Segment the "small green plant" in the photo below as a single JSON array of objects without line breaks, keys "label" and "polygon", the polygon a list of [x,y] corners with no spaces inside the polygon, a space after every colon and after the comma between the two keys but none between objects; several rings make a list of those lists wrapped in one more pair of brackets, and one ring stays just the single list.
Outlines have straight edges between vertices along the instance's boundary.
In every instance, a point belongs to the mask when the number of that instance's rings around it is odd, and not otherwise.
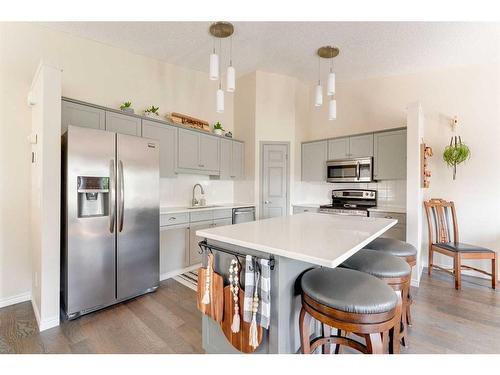
[{"label": "small green plant", "polygon": [[214,130],[218,129],[220,130],[224,130],[221,124],[219,123],[221,122],[216,122],[218,123],[215,123],[213,128]]},{"label": "small green plant", "polygon": [[470,158],[471,154],[469,147],[461,141],[461,138],[456,136],[451,138],[450,145],[446,146],[443,155],[443,159],[449,167],[453,167],[453,179],[456,180],[456,167]]},{"label": "small green plant", "polygon": [[159,112],[159,107],[151,106],[151,107],[146,109],[145,112],[150,113],[152,113],[156,115],[159,115],[158,110]]},{"label": "small green plant", "polygon": [[131,107],[132,103],[129,101],[127,101],[123,103],[120,107],[121,110],[126,109]]}]

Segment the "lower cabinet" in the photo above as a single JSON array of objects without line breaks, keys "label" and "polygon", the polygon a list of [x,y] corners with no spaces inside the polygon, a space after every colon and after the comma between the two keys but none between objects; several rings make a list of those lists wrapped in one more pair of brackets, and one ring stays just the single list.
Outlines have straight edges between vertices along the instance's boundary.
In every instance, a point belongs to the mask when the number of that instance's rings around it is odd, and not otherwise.
[{"label": "lower cabinet", "polygon": [[186,250],[189,246],[189,223],[184,224],[164,226],[160,228],[160,275],[166,274],[184,268],[188,265],[186,258]]},{"label": "lower cabinet", "polygon": [[395,219],[399,222],[394,226],[381,235],[381,237],[386,238],[391,238],[403,241],[406,241],[406,214],[402,213],[384,212],[376,212],[370,211],[369,214],[370,217],[384,218],[391,219]]},{"label": "lower cabinet", "polygon": [[196,236],[196,231],[201,229],[205,229],[209,228],[213,226],[213,221],[202,221],[204,222],[191,223],[189,231],[189,250],[187,256],[189,266],[201,263],[202,259],[202,255],[199,252],[199,248],[198,243],[203,240],[203,238]]},{"label": "lower cabinet", "polygon": [[295,206],[294,204],[293,209],[293,214],[297,214],[307,212],[319,213],[319,207],[311,206]]}]

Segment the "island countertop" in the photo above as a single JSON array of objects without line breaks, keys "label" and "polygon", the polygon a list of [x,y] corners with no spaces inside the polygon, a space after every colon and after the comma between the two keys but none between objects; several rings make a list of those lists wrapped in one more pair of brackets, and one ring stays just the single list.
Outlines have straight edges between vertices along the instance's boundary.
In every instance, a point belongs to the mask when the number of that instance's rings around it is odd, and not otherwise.
[{"label": "island countertop", "polygon": [[336,267],[362,248],[396,224],[398,220],[381,218],[341,216],[313,213],[303,213],[301,214],[267,219],[227,226],[199,230],[195,232],[197,236],[250,249],[326,267]]}]

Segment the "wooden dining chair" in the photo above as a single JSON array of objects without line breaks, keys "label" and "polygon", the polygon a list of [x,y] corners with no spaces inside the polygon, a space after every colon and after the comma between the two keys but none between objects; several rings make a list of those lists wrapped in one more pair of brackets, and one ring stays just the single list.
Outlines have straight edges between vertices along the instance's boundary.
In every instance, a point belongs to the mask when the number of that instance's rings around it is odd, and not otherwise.
[{"label": "wooden dining chair", "polygon": [[[497,284],[497,255],[495,251],[478,246],[461,243],[459,241],[458,226],[454,202],[441,199],[431,199],[428,201],[424,201],[424,205],[426,213],[428,225],[429,249],[428,274],[431,275],[432,267],[449,273],[453,275],[455,279],[455,287],[457,290],[461,288],[461,269],[472,270],[492,277],[492,288],[496,290]],[[473,259],[477,260],[482,259],[491,260],[491,274],[485,271],[477,268],[462,264],[462,260]],[[436,252],[453,258],[453,269],[449,269],[435,265],[433,262],[433,253]],[[451,236],[451,228],[453,231],[453,242]]]}]

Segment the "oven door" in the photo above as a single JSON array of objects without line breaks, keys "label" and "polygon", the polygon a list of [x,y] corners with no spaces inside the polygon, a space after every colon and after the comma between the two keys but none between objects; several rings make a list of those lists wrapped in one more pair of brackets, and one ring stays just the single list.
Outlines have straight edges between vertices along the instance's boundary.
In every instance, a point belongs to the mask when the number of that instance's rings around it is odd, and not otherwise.
[{"label": "oven door", "polygon": [[372,170],[372,157],[368,158],[364,158],[343,160],[336,160],[326,162],[327,172],[327,182],[371,182],[373,173]]}]

